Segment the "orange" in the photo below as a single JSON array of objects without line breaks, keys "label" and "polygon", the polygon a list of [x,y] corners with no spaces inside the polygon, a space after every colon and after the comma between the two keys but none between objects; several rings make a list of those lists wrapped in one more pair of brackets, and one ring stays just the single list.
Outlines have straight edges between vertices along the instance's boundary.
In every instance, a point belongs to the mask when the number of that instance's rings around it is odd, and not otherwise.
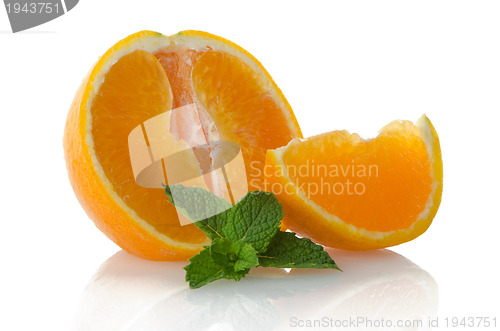
[{"label": "orange", "polygon": [[266,176],[266,189],[276,194],[285,211],[284,226],[321,244],[332,247],[355,250],[377,249],[399,244],[413,239],[425,232],[431,223],[438,209],[441,199],[443,180],[442,160],[438,135],[425,114],[415,125],[408,121],[395,121],[384,127],[376,138],[367,140],[346,131],[335,131],[314,136],[304,140],[295,138],[286,146],[267,152],[265,172]]},{"label": "orange", "polygon": [[96,226],[123,249],[142,258],[156,260],[185,260],[199,251],[208,239],[194,224],[180,226],[175,209],[167,200],[162,189],[146,189],[135,184],[129,156],[127,134],[146,120],[172,109],[194,102],[206,116],[202,134],[209,136],[215,134],[222,139],[240,144],[246,166],[250,189],[258,188],[261,183],[260,172],[264,165],[266,149],[281,147],[292,139],[301,136],[300,129],[288,102],[265,69],[251,54],[235,44],[220,37],[197,31],[184,31],[172,36],[149,31],[142,31],[119,41],[100,58],[83,81],[75,97],[68,115],[64,136],[65,157],[70,180],[79,201]]}]

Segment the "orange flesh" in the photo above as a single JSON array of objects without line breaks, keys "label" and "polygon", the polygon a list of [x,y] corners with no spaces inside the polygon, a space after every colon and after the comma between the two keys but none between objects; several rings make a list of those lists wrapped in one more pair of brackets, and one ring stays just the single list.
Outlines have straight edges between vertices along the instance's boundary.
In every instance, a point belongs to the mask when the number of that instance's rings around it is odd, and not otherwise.
[{"label": "orange flesh", "polygon": [[[243,63],[235,56],[221,52],[210,51],[204,54],[193,68],[192,79],[197,98],[212,118],[221,135],[221,139],[231,141],[239,144],[245,161],[249,190],[261,189],[263,178],[262,172],[265,162],[265,156],[267,149],[274,149],[285,145],[295,137],[288,125],[288,121],[279,105],[275,102],[268,89],[251,68]],[[269,123],[272,118],[272,125]]]},{"label": "orange flesh", "polygon": [[93,102],[91,110],[92,118],[92,131],[95,152],[106,176],[110,181],[115,191],[125,203],[141,217],[161,232],[173,239],[177,239],[190,243],[202,243],[206,237],[196,226],[192,224],[181,227],[178,222],[176,210],[167,200],[162,189],[149,189],[138,186],[135,182],[131,166],[128,145],[128,135],[136,126],[148,119],[171,109],[171,104],[168,80],[162,67],[154,56],[144,51],[136,51],[128,55],[124,56],[109,70],[101,87]]},{"label": "orange flesh", "polygon": [[[179,48],[153,55],[144,51],[136,51],[123,57],[112,66],[92,103],[92,134],[96,156],[113,188],[120,198],[143,219],[170,238],[184,242],[197,244],[205,241],[206,237],[194,224],[180,226],[175,209],[167,200],[162,189],[144,189],[135,183],[131,166],[128,148],[128,134],[137,126],[146,120],[164,112],[193,102],[206,111],[213,120],[222,139],[238,143],[242,149],[249,181],[249,189],[257,189],[261,184],[266,149],[280,148],[296,136],[287,125],[288,121],[282,110],[273,100],[255,72],[235,57],[225,53],[213,51],[208,47],[198,51]],[[269,125],[269,117],[277,125]]]},{"label": "orange flesh", "polygon": [[293,183],[310,199],[330,213],[337,216],[344,221],[357,227],[372,231],[390,231],[407,228],[416,221],[418,215],[423,211],[432,189],[431,166],[425,145],[421,139],[417,128],[411,122],[393,122],[375,139],[364,141],[356,134],[350,134],[345,131],[337,131],[313,137],[287,148],[283,155],[283,162]]}]

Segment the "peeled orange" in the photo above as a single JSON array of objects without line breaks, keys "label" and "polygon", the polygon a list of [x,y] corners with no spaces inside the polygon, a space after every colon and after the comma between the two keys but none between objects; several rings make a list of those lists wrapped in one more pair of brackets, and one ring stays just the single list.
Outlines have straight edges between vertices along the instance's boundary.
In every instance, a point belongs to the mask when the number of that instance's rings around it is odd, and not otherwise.
[{"label": "peeled orange", "polygon": [[438,134],[425,114],[414,124],[408,121],[395,121],[384,127],[376,138],[367,140],[346,131],[335,131],[314,136],[307,139],[295,139],[283,147],[268,151],[265,169],[267,190],[276,194],[285,211],[284,226],[319,243],[332,247],[356,250],[376,249],[396,245],[413,239],[425,232],[431,223],[440,205],[443,181],[443,167]]},{"label": "peeled orange", "polygon": [[266,150],[283,146],[294,138],[301,137],[300,128],[286,99],[262,65],[249,53],[235,44],[220,37],[197,31],[184,31],[172,36],[143,30],[120,41],[107,51],[94,66],[79,88],[68,115],[64,136],[65,157],[70,180],[80,203],[99,229],[126,251],[143,258],[155,260],[185,260],[199,251],[208,239],[194,224],[180,226],[174,206],[168,203],[162,189],[149,189],[138,186],[134,180],[127,141],[130,131],[145,121],[164,112],[189,104],[194,104],[204,113],[203,135],[237,143],[241,148],[249,181],[249,189],[258,189],[261,183],[260,171],[264,166]]}]

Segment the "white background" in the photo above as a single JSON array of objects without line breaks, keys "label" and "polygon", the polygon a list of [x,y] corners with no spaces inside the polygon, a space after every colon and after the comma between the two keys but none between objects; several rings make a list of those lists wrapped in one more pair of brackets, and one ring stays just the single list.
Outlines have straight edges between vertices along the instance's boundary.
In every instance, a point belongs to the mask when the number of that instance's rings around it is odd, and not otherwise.
[{"label": "white background", "polygon": [[[1,176],[0,279],[0,330],[171,330],[194,323],[199,329],[226,330],[251,311],[255,320],[235,325],[252,326],[258,321],[262,328],[290,328],[293,315],[299,319],[348,316],[398,317],[407,318],[438,316],[441,330],[446,317],[495,316],[500,326],[500,274],[498,270],[500,181],[498,124],[500,105],[500,3],[495,1],[239,1],[114,1],[82,0],[71,12],[55,20],[22,33],[11,34],[5,10],[0,7],[0,55]],[[236,42],[261,61],[287,97],[306,136],[342,128],[372,138],[382,126],[395,119],[415,120],[425,112],[437,129],[441,141],[445,181],[441,207],[430,229],[416,240],[390,249],[413,262],[386,251],[355,255],[345,252],[332,252],[345,274],[276,275],[273,282],[268,273],[257,273],[233,286],[228,281],[194,294],[186,289],[180,264],[144,262],[120,252],[96,274],[98,267],[120,249],[96,229],[76,200],[67,178],[63,155],[62,138],[66,114],[78,85],[97,58],[122,37],[146,29],[172,34],[185,29],[204,30]],[[211,307],[214,319],[197,316]],[[273,313],[258,312],[262,308]]]}]

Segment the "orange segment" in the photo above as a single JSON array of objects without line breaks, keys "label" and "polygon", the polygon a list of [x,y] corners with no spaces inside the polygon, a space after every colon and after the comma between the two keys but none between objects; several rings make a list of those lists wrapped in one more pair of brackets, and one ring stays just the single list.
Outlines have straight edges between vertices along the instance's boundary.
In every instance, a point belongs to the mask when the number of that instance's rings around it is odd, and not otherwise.
[{"label": "orange segment", "polygon": [[377,138],[363,141],[357,134],[350,134],[346,131],[336,131],[319,135],[303,140],[293,140],[287,146],[268,152],[266,169],[267,181],[266,189],[277,194],[285,209],[285,226],[323,244],[333,247],[353,249],[367,249],[387,247],[413,239],[427,229],[439,205],[442,185],[442,165],[437,134],[425,115],[417,126],[407,121],[396,121],[383,128]]},{"label": "orange segment", "polygon": [[128,145],[128,135],[137,125],[172,108],[172,94],[168,80],[163,68],[157,59],[148,52],[137,50],[119,59],[107,73],[91,108],[92,122],[92,134],[96,156],[107,178],[120,198],[143,219],[170,238],[186,242],[199,244],[205,242],[206,236],[193,224],[179,227],[175,207],[165,201],[165,195],[162,189],[149,189],[138,186],[135,182],[131,166]]},{"label": "orange segment", "polygon": [[[289,168],[288,173],[291,181],[297,185],[305,195],[329,213],[333,213],[347,223],[372,231],[388,231],[406,228],[414,222],[424,207],[431,190],[430,165],[425,145],[410,122],[394,122],[391,126],[383,130],[379,137],[365,142],[356,134],[352,135],[345,131],[337,131],[317,136],[299,144],[290,146],[283,154],[283,162]],[[309,171],[297,171],[306,167]]]},{"label": "orange segment", "polygon": [[[197,253],[209,239],[194,225],[180,226],[174,207],[169,204],[162,190],[141,188],[135,182],[128,152],[128,136],[132,130],[150,118],[177,107],[195,102],[200,110],[200,131],[193,134],[209,139],[220,137],[239,143],[242,147],[246,164],[250,165],[255,160],[262,169],[266,148],[282,146],[293,138],[302,136],[292,111],[286,100],[267,72],[253,56],[238,46],[222,38],[198,31],[187,31],[168,37],[148,30],[130,36],[119,42],[104,54],[84,80],[72,104],[65,127],[64,148],[69,177],[75,193],[86,212],[100,230],[125,250],[140,257],[156,260],[184,260]],[[180,121],[179,132],[190,133],[189,123]],[[217,92],[221,95],[220,103],[214,102],[214,96]],[[243,78],[237,87],[231,85]],[[248,124],[252,117],[255,123]],[[178,119],[189,118],[181,115]]]}]

